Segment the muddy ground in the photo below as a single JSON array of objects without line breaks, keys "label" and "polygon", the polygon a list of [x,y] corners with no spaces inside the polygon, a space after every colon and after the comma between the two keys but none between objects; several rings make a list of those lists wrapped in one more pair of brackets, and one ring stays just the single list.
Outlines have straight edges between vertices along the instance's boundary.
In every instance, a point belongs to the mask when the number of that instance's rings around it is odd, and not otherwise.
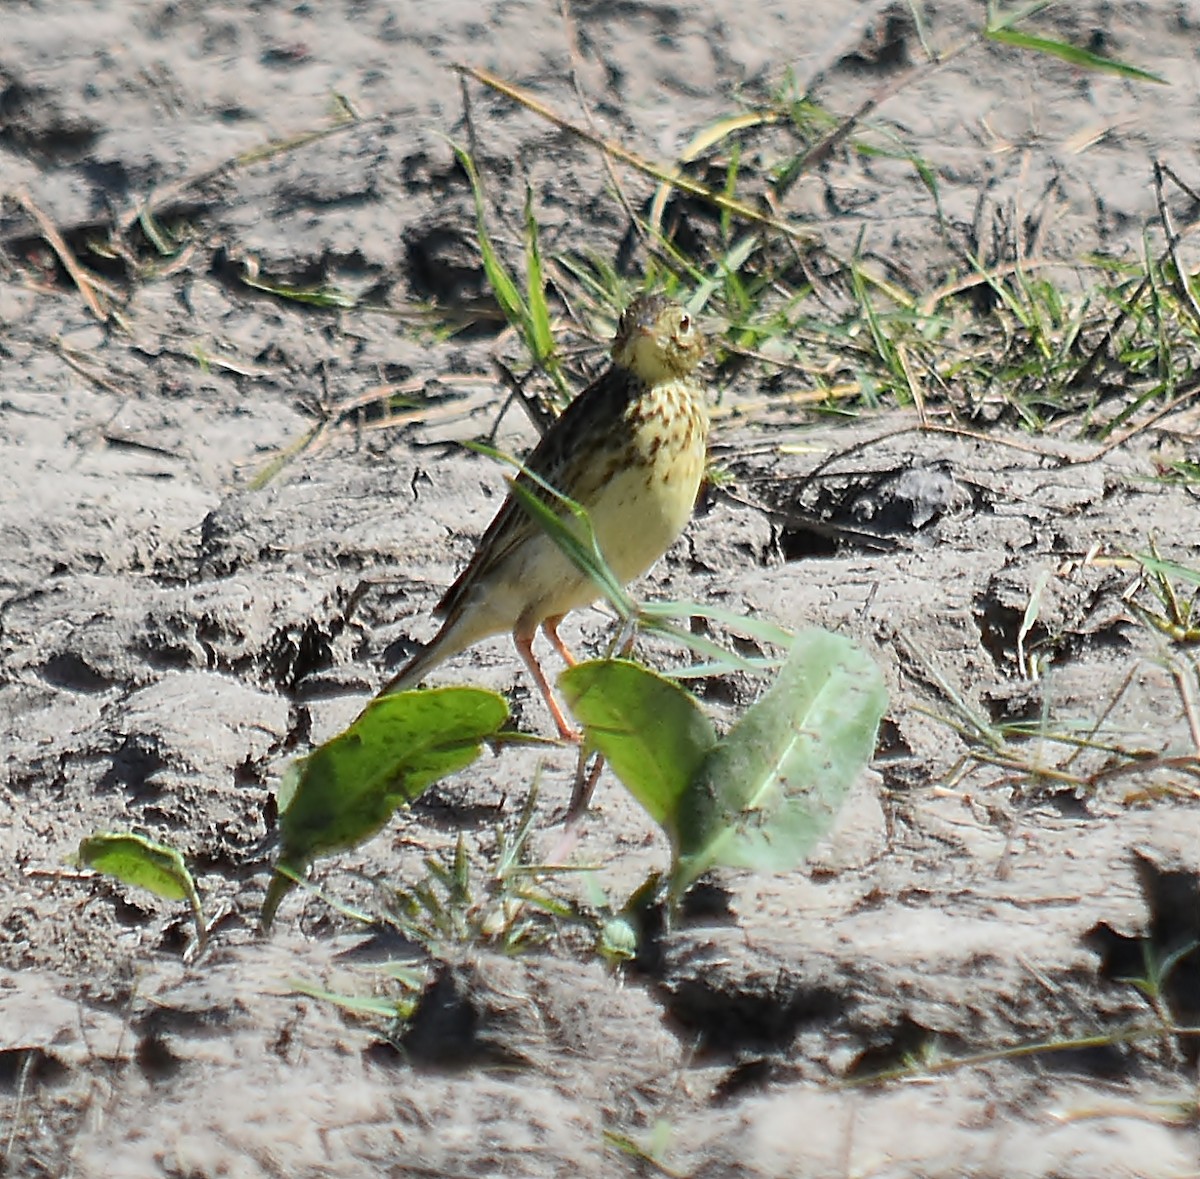
[{"label": "muddy ground", "polygon": [[[448,954],[418,1036],[398,1053],[382,1027],[291,991],[295,978],[358,994],[387,989],[368,969],[382,948],[322,899],[293,894],[268,940],[254,929],[269,870],[275,776],[288,758],[341,727],[429,629],[428,612],[499,502],[496,466],[446,444],[488,431],[503,399],[490,358],[517,352],[490,329],[438,337],[417,317],[303,307],[242,283],[249,262],[274,282],[334,284],[401,313],[423,303],[474,307],[487,292],[473,244],[472,199],[446,138],[469,138],[455,61],[492,69],[581,121],[572,68],[597,129],[651,158],[670,161],[700,127],[775,89],[786,72],[839,112],[894,84],[922,53],[905,9],[882,4],[622,5],[472,4],[237,5],[50,1],[6,6],[0,46],[0,866],[0,1173],[16,1176],[590,1176],[651,1173],[614,1141],[656,1149],[667,1174],[702,1176],[1178,1176],[1199,1174],[1194,1040],[1162,1038],[998,1060],[863,1089],[845,1082],[899,1063],[1107,1033],[1151,1014],[1127,976],[1143,973],[1142,937],[1164,954],[1196,938],[1198,816],[1187,774],[1195,751],[1169,649],[1129,613],[1130,570],[1101,559],[1144,548],[1153,531],[1166,555],[1190,561],[1200,515],[1191,493],[1152,478],[1196,444],[1188,407],[1101,456],[1096,443],[995,431],[973,439],[921,431],[913,415],[884,412],[847,424],[792,408],[717,420],[714,453],[734,474],[642,589],[848,633],[874,651],[893,696],[878,759],[809,869],[783,877],[724,874],[725,901],[668,935],[651,970],[611,971],[573,934],[513,960],[480,947]],[[1145,86],[998,48],[977,49],[884,99],[879,110],[937,170],[947,225],[1035,225],[1041,255],[1068,261],[1095,249],[1134,259],[1156,214],[1150,164],[1158,156],[1194,181],[1200,12],[1192,4],[1061,4],[1038,28],[1162,72],[1170,88]],[[570,754],[506,749],[459,775],[357,852],[321,863],[317,878],[330,898],[370,906],[376,880],[409,885],[463,833],[483,866],[540,773],[538,848],[551,847],[571,783]],[[548,251],[618,257],[628,227],[596,151],[477,86],[469,87],[474,147],[508,256],[516,260],[524,182],[532,184]],[[915,283],[938,281],[962,266],[908,164],[841,151],[791,192],[787,209],[839,251],[862,245]],[[985,717],[1105,721],[1147,764],[1082,791],[991,767],[953,775],[967,746],[947,724],[949,690]],[[180,909],[68,865],[81,836],[132,825],[188,854],[216,925],[210,950],[193,961]],[[194,245],[161,273],[133,284],[121,260],[88,259],[114,286],[99,297],[120,314],[102,325],[59,270],[29,211],[39,208],[77,250],[118,223],[134,241],[133,210],[153,190]],[[650,823],[606,776],[577,850],[612,898],[625,897],[667,853]],[[548,726],[508,643],[495,640],[438,676],[504,689],[527,728]],[[303,145],[225,169],[234,156],[327,124],[333,94],[344,95],[364,121]],[[407,424],[337,413],[383,383],[412,399]],[[947,46],[969,31],[982,6],[950,2],[925,8],[928,36]],[[885,550],[816,535],[798,509],[870,526],[892,542]],[[1179,1023],[1196,1022],[1196,979],[1186,956],[1162,999]],[[323,419],[331,428],[257,491],[252,481]],[[595,649],[607,624],[591,611],[565,628],[575,646]],[[739,682],[707,687],[720,717],[754,690]],[[746,374],[720,391],[726,409],[764,394]],[[534,435],[511,413],[499,437],[515,449]],[[1018,666],[1019,646],[1049,659],[1036,682]],[[651,195],[649,180],[617,169],[636,206]],[[1085,752],[1069,768],[1087,775],[1112,762]],[[1025,747],[1048,765],[1070,754]],[[769,391],[803,392],[794,375]]]}]

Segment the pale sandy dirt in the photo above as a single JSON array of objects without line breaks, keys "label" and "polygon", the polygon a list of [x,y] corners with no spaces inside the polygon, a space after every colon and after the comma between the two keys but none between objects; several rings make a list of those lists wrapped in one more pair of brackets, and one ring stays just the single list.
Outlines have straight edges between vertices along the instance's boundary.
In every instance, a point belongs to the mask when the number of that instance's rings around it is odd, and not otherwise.
[{"label": "pale sandy dirt", "polygon": [[[696,1176],[1180,1176],[1200,1173],[1193,1044],[1154,1042],[978,1064],[907,1083],[855,1090],[842,1082],[929,1050],[958,1054],[1110,1030],[1149,1011],[1121,976],[1139,972],[1141,934],[1168,950],[1197,937],[1197,807],[1177,792],[1133,793],[1187,784],[1168,774],[1125,775],[1092,793],[1018,791],[999,768],[944,786],[964,745],[921,709],[949,710],[937,676],[985,716],[1097,718],[1125,684],[1108,722],[1151,753],[1194,748],[1164,652],[1122,603],[1130,573],[1082,557],[1142,549],[1153,531],[1166,554],[1192,562],[1200,511],[1189,493],[1151,480],[1160,458],[1195,455],[1195,419],[1177,414],[1095,462],[1093,443],[998,433],[975,440],[921,432],[908,414],[821,421],[793,408],[718,420],[714,450],[737,480],[707,504],[644,589],[851,634],[876,654],[893,696],[878,758],[809,869],[786,877],[722,876],[729,910],[683,924],[647,971],[608,971],[574,935],[514,961],[484,950],[450,956],[405,1057],[371,1024],[289,990],[298,977],[356,994],[377,988],[353,925],[320,900],[290,897],[269,940],[254,932],[270,862],[273,783],[288,757],[341,728],[402,656],[429,633],[428,611],[499,503],[495,466],[444,443],[487,431],[503,398],[489,360],[516,351],[488,330],[442,340],[409,319],[307,308],[254,292],[239,279],[248,258],[274,280],[353,287],[378,305],[468,304],[484,295],[469,192],[446,140],[468,138],[455,61],[491,68],[581,121],[571,64],[598,129],[650,157],[670,161],[698,129],[774,88],[788,69],[834,110],[850,112],[921,56],[913,32],[884,4],[574,5],[570,27],[551,4],[8,4],[0,44],[0,457],[0,1174],[19,1176],[591,1176],[651,1173],[604,1138],[662,1139],[668,1173]],[[1194,181],[1200,9],[1185,3],[1059,5],[1040,28],[1162,71],[1171,88],[1152,88],[1003,50],[976,50],[889,98],[879,110],[937,170],[950,238],[942,237],[922,181],[906,162],[838,153],[791,192],[784,214],[805,219],[836,252],[862,247],[917,285],[949,276],[968,230],[1007,220],[1063,262],[1098,248],[1132,259],[1155,212],[1150,163],[1157,155]],[[597,152],[476,86],[470,88],[474,146],[507,257],[517,258],[525,181],[532,185],[548,251],[616,257],[628,227]],[[408,884],[463,831],[479,864],[493,852],[496,823],[511,829],[540,764],[544,850],[570,790],[570,756],[509,750],[483,758],[360,850],[318,865],[328,895],[368,905],[374,879]],[[14,195],[23,190],[81,250],[144,196],[214,169],[166,204],[198,233],[185,265],[135,285],[115,262],[121,323],[100,327],[61,275]],[[217,927],[207,955],[185,962],[187,927],[177,908],[63,865],[83,834],[128,825],[178,845],[192,860]],[[615,781],[604,779],[579,849],[616,899],[665,862],[665,846]],[[257,492],[248,484],[323,411],[387,381],[412,387],[415,424],[376,432],[341,427]],[[527,728],[548,724],[508,644],[497,639],[438,674],[506,690]],[[359,126],[233,170],[218,167],[238,153],[323,125],[336,92],[368,118]],[[800,509],[885,532],[896,547],[829,546],[794,514]],[[1023,616],[1045,575],[1033,643],[1054,656],[1042,682],[1023,680],[1014,658]],[[982,6],[950,3],[925,9],[929,35],[944,46],[966,33]],[[1167,998],[1180,1022],[1197,1022],[1196,972],[1187,958]],[[748,372],[722,390],[725,405],[803,388],[794,377],[761,388]],[[594,649],[606,624],[596,611],[570,620],[570,641]],[[754,690],[740,682],[707,688],[722,721]],[[534,435],[510,414],[500,440],[518,449]],[[619,168],[627,196],[640,207],[650,182]],[[364,576],[380,582],[346,615]]]}]

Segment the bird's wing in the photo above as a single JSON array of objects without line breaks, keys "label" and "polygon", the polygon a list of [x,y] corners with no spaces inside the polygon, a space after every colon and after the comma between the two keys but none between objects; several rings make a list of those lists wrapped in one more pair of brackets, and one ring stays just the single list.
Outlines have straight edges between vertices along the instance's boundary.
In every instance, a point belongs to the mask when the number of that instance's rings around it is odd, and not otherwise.
[{"label": "bird's wing", "polygon": [[[524,461],[525,469],[539,476],[564,495],[577,499],[578,476],[573,476],[572,467],[578,469],[579,460],[588,458],[580,450],[597,444],[589,438],[603,422],[616,423],[622,410],[637,390],[637,380],[626,370],[611,365],[571,401]],[[540,526],[522,507],[511,491],[481,538],[471,560],[438,603],[434,613],[446,617],[452,616],[461,604],[469,588],[476,580],[539,532]],[[522,472],[514,480],[544,502],[551,502],[552,496]]]}]

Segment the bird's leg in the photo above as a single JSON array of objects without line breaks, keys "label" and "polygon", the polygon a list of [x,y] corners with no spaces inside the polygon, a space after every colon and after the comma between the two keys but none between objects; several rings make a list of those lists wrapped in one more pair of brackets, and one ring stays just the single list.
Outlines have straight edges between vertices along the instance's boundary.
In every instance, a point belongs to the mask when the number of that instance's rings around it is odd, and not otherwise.
[{"label": "bird's leg", "polygon": [[545,619],[542,623],[542,629],[564,662],[569,667],[575,667],[578,661],[558,634],[558,627],[566,616],[562,614]]},{"label": "bird's leg", "polygon": [[[591,755],[582,748],[571,799],[566,813],[564,839],[560,847],[561,853],[565,856],[574,842],[574,830],[579,819],[586,812],[604,762],[603,756],[599,754]],[[577,661],[558,634],[558,627],[565,615],[559,615],[544,620],[541,626],[543,630],[568,667],[576,666]],[[632,634],[623,653],[627,654],[632,645]]]},{"label": "bird's leg", "polygon": [[513,630],[513,639],[518,652],[528,668],[544,698],[555,722],[561,738],[565,741],[576,743],[580,742],[580,735],[567,721],[557,700],[554,695],[550,684],[533,651],[533,638],[535,630],[528,631],[520,627]]}]

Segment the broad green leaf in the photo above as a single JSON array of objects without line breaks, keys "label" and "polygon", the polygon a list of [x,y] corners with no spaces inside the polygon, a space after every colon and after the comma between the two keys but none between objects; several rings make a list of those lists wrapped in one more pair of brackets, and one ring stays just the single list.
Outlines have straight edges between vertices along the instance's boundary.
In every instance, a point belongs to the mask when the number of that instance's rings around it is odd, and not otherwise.
[{"label": "broad green leaf", "polygon": [[782,872],[799,865],[832,825],[843,798],[872,755],[887,696],[880,673],[871,659],[844,637],[812,629],[798,635],[775,683],[706,758],[678,810],[665,824],[677,856],[671,890],[676,898],[705,870],[716,865]]},{"label": "broad green leaf", "polygon": [[179,851],[131,832],[96,833],[80,842],[76,860],[82,866],[89,867],[131,885],[143,888],[162,898],[173,901],[185,900],[189,903],[197,931],[197,942],[204,943],[206,932],[201,904],[194,880]]},{"label": "broad green leaf", "polygon": [[175,901],[188,899],[195,890],[190,874],[178,850],[154,842],[133,833],[113,832],[96,834],[81,841],[77,857],[78,863],[119,879],[125,883],[144,888],[165,899]]},{"label": "broad green leaf", "polygon": [[[466,686],[391,693],[374,699],[350,727],[289,767],[279,787],[280,865],[299,875],[315,857],[355,846],[379,831],[401,804],[414,800],[433,782],[473,762],[484,740],[495,735],[508,718],[507,704],[498,694]],[[295,883],[287,874],[276,872],[263,908],[262,925],[268,928],[278,904]]]},{"label": "broad green leaf", "polygon": [[629,660],[596,660],[571,667],[560,676],[557,684],[574,716],[583,724],[587,742],[602,753],[620,780],[659,825],[667,825],[717,737],[710,722],[693,697],[673,682]]}]

